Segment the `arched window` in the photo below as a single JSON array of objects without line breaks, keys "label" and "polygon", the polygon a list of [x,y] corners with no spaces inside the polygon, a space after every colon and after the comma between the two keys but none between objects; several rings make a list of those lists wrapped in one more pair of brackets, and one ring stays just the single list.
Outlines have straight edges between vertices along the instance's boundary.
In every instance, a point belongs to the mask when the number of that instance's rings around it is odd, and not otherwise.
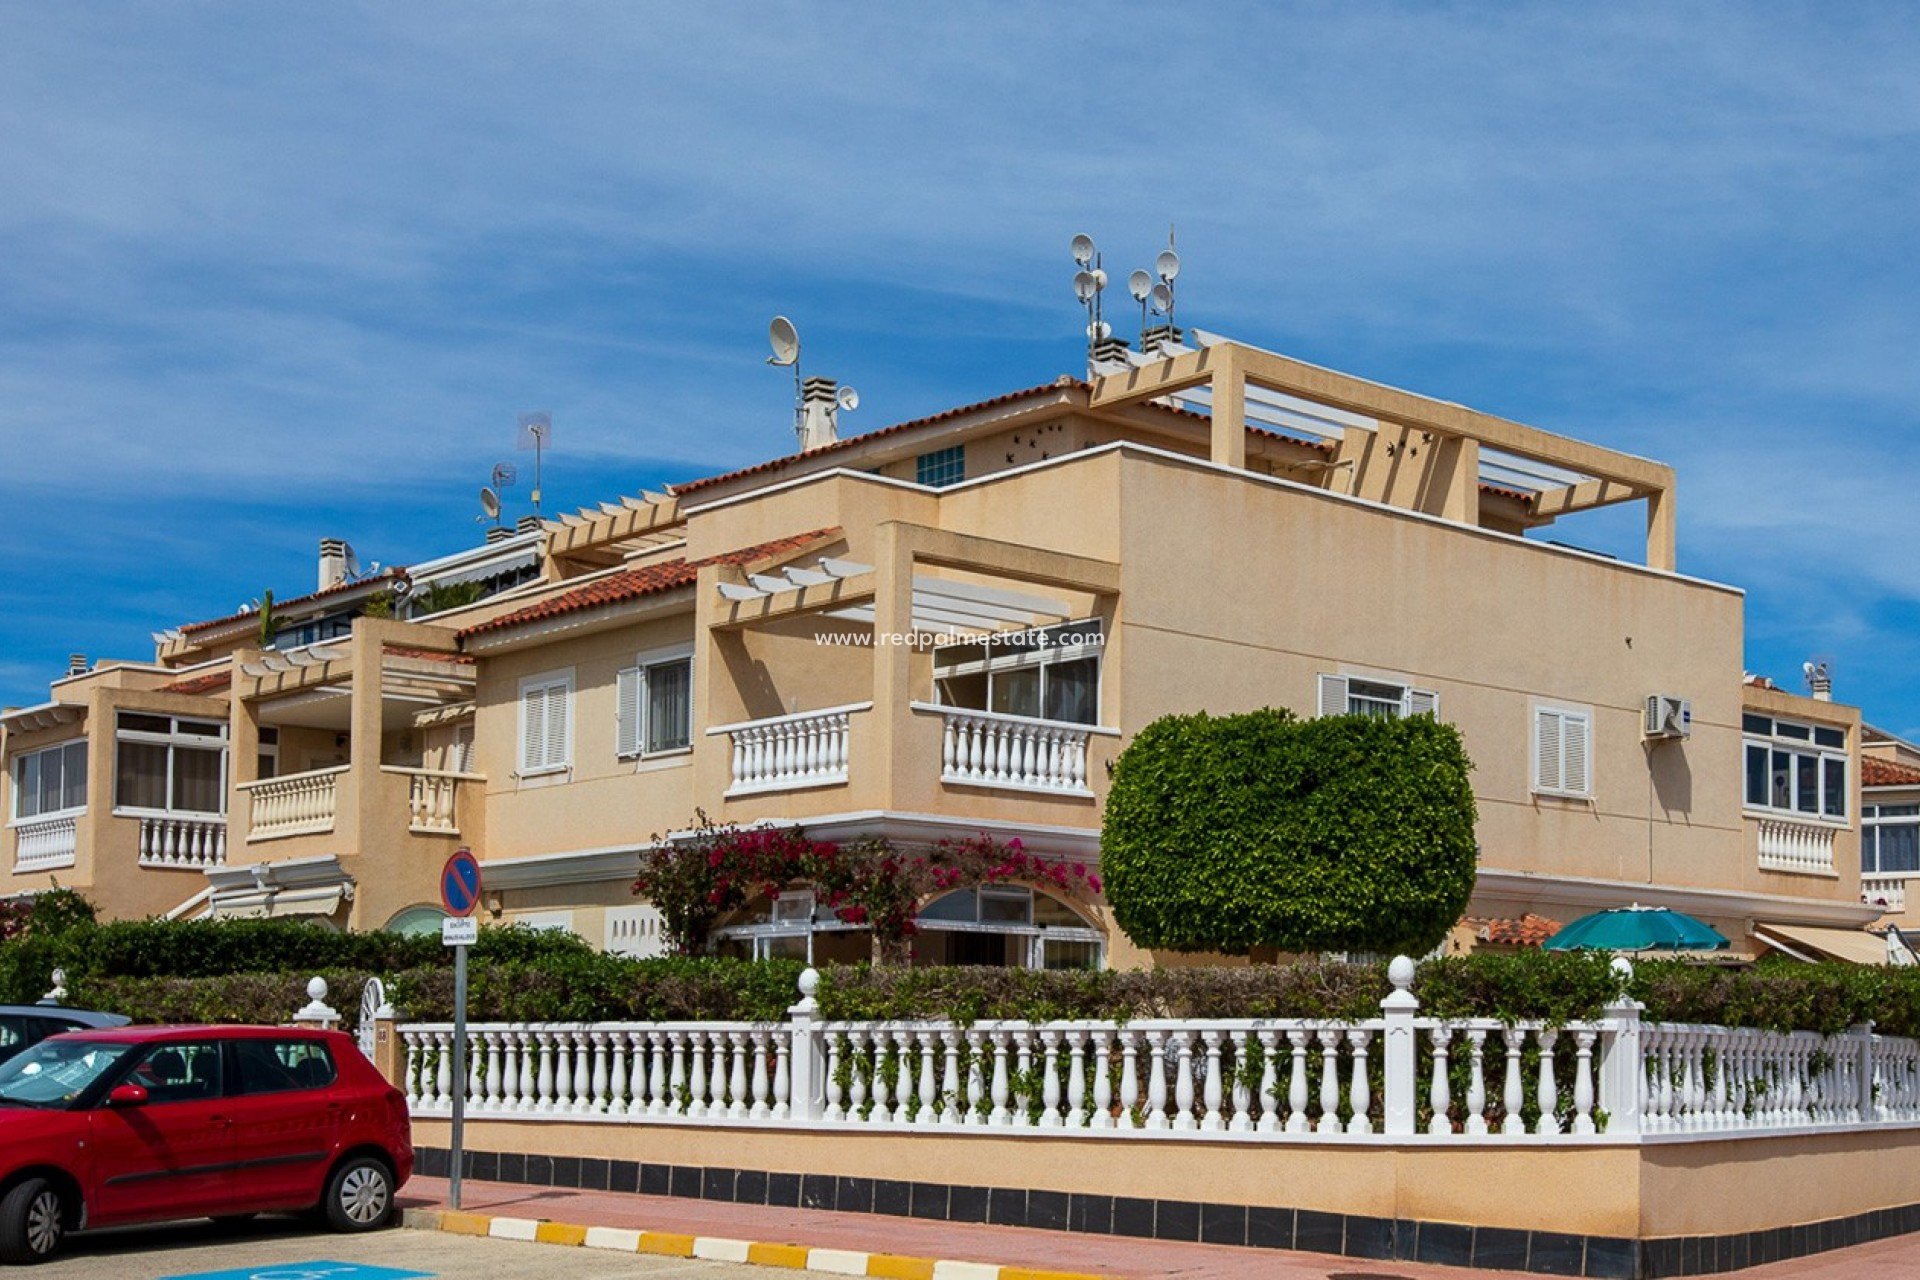
[{"label": "arched window", "polygon": [[384,931],[410,936],[438,934],[442,920],[446,919],[446,913],[438,907],[421,905],[407,908],[398,913],[384,926]]},{"label": "arched window", "polygon": [[991,885],[953,891],[927,903],[916,919],[920,930],[912,942],[915,965],[965,965],[1045,969],[1100,969],[1104,950],[1104,935],[1071,907],[1050,895],[1017,885]]}]

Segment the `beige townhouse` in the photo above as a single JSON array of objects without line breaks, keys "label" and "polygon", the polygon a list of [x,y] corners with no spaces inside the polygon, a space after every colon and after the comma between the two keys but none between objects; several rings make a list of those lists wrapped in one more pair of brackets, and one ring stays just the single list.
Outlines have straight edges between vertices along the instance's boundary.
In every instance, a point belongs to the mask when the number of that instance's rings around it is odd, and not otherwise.
[{"label": "beige townhouse", "polygon": [[[167,635],[154,673],[114,668],[210,710],[224,753],[224,841],[216,858],[127,909],[269,914],[297,911],[367,928],[428,926],[445,852],[465,844],[483,859],[488,917],[573,930],[610,949],[641,955],[659,946],[658,916],[630,890],[642,848],[690,828],[697,811],[727,822],[797,822],[823,837],[882,835],[905,845],[987,833],[1094,866],[1108,768],[1133,732],[1167,712],[1286,706],[1301,714],[1437,715],[1459,726],[1476,767],[1482,867],[1460,944],[1526,933],[1492,926],[1637,902],[1677,906],[1722,928],[1740,952],[1850,946],[1883,909],[1861,902],[1861,722],[1854,708],[1744,678],[1742,593],[1678,572],[1673,471],[1662,465],[1228,341],[1128,352],[1111,343],[1087,380],[1069,377],[847,440],[837,439],[833,383],[808,381],[802,452],[552,521],[524,538],[529,563],[446,609],[348,617],[337,634],[263,645],[256,613]],[[1114,929],[1102,902],[1008,886],[955,892],[923,905],[918,960],[1046,966],[1161,964]],[[52,706],[8,714],[15,890],[46,884],[50,872],[17,852],[46,817],[26,795],[21,758],[92,735],[91,796],[110,786],[116,741],[58,685]],[[719,945],[737,954],[863,958],[869,942],[798,886],[727,921]],[[1582,512],[1626,504],[1645,513],[1645,553],[1632,562],[1560,544]],[[92,877],[148,873],[86,830],[122,807],[49,792]],[[218,696],[161,687],[226,679]],[[329,589],[392,590],[374,580]]]}]

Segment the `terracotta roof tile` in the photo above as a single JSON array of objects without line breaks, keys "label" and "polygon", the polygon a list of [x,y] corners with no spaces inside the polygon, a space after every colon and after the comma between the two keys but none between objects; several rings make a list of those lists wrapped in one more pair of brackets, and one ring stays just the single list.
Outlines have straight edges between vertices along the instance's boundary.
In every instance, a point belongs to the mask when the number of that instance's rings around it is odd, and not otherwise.
[{"label": "terracotta roof tile", "polygon": [[[306,595],[273,602],[276,611],[306,604],[335,595],[344,594],[355,589],[395,579],[405,571],[396,567],[385,570],[379,575],[345,583]],[[182,625],[178,630],[184,634],[191,634],[241,621],[258,615],[258,609],[248,609],[220,618]]]},{"label": "terracotta roof tile", "polygon": [[1481,940],[1496,944],[1537,948],[1561,929],[1561,923],[1530,913],[1516,919],[1507,918],[1471,919],[1466,923],[1473,927]]},{"label": "terracotta roof tile", "polygon": [[1920,787],[1920,769],[1893,761],[1871,756],[1863,756],[1861,760],[1862,785],[1868,787]]},{"label": "terracotta roof tile", "polygon": [[231,669],[222,669],[171,683],[160,687],[157,692],[195,695],[215,692],[231,687]]},{"label": "terracotta roof tile", "polygon": [[839,528],[825,528],[729,552],[693,563],[679,558],[616,572],[460,631],[461,639],[642,598],[696,583],[700,567],[711,564],[743,565],[797,551],[841,535]]}]

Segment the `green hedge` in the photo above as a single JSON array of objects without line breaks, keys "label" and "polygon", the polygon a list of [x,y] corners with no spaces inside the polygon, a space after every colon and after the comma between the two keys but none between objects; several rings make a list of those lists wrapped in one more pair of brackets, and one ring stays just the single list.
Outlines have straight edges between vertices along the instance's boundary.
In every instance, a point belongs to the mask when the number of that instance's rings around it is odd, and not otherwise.
[{"label": "green hedge", "polygon": [[1120,753],[1104,812],[1101,867],[1116,922],[1138,946],[1243,955],[1264,947],[1292,953],[1339,951],[1423,954],[1441,941],[1463,912],[1474,884],[1476,808],[1468,778],[1471,767],[1456,729],[1427,715],[1391,720],[1342,715],[1300,722],[1288,711],[1271,709],[1239,715],[1167,715],[1147,726]]}]

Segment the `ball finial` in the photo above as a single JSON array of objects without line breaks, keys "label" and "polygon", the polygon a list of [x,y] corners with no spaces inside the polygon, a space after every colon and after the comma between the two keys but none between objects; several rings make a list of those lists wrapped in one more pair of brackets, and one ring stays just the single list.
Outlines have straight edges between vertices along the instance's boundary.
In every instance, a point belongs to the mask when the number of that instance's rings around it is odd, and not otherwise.
[{"label": "ball finial", "polygon": [[1634,968],[1630,960],[1624,956],[1615,956],[1610,964],[1610,969],[1620,980],[1623,984],[1630,981],[1634,975]]},{"label": "ball finial", "polygon": [[1404,991],[1410,988],[1415,976],[1416,966],[1412,958],[1400,954],[1391,961],[1388,970],[1389,979],[1396,989]]},{"label": "ball finial", "polygon": [[317,1003],[324,1001],[328,993],[328,984],[322,977],[314,976],[307,985],[306,990],[310,1000]]},{"label": "ball finial", "polygon": [[803,971],[798,981],[798,987],[802,996],[809,999],[815,996],[820,980],[820,976],[817,970],[810,967]]}]

